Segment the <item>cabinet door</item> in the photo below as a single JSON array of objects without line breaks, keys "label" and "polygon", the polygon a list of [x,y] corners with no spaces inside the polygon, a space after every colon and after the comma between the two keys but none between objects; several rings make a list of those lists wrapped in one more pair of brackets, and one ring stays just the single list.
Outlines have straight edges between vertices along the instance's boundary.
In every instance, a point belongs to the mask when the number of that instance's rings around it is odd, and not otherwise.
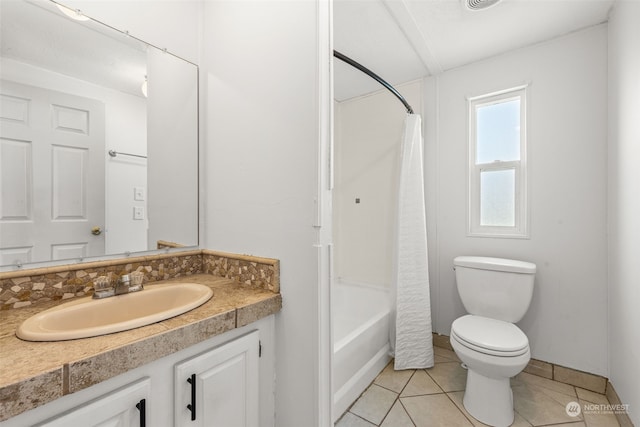
[{"label": "cabinet door", "polygon": [[144,427],[144,420],[150,389],[150,378],[145,378],[130,384],[62,414],[40,424],[36,427],[69,427],[73,426],[92,427]]},{"label": "cabinet door", "polygon": [[258,406],[259,330],[253,332],[180,363],[175,366],[175,427],[258,427]]}]

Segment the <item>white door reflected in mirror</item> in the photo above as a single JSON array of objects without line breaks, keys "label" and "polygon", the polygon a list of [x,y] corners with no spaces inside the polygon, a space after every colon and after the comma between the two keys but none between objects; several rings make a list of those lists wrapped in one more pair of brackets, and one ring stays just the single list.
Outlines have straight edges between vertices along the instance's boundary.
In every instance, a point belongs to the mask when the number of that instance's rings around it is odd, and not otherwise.
[{"label": "white door reflected in mirror", "polygon": [[[51,261],[74,260],[157,250],[159,241],[176,242],[176,246],[198,246],[198,70],[196,65],[94,20],[76,21],[63,14],[53,1],[45,0],[0,2],[0,91],[2,95],[0,126],[0,271],[14,270],[35,262],[47,266]],[[148,82],[147,98],[141,91],[141,82]],[[97,226],[102,232],[92,233]]]}]

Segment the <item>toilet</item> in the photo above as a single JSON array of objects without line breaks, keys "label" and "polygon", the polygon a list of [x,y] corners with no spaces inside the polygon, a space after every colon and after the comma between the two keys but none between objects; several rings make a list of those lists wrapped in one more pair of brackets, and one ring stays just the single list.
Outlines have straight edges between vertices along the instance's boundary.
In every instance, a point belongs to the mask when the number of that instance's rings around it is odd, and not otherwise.
[{"label": "toilet", "polygon": [[491,426],[502,427],[511,425],[514,419],[513,400],[510,379],[522,371],[530,360],[530,350],[527,336],[515,325],[527,312],[532,298],[536,265],[528,262],[497,258],[469,256],[459,256],[454,259],[454,264],[458,293],[468,314],[456,319],[452,324],[450,342],[456,354],[468,369],[466,387],[463,403],[468,413],[478,420]]}]

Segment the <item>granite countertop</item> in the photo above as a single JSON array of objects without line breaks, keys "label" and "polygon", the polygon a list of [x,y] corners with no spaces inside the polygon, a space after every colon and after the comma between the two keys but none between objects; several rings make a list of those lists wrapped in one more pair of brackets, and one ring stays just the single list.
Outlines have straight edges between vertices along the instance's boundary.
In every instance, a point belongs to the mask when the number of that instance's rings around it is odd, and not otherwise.
[{"label": "granite countertop", "polygon": [[214,336],[246,325],[279,311],[282,305],[281,294],[245,286],[233,280],[205,274],[198,274],[144,285],[150,288],[157,284],[187,282],[203,284],[212,288],[213,296],[207,303],[184,314],[157,323],[127,331],[97,337],[55,342],[29,342],[18,339],[14,333],[20,323],[37,313],[61,303],[49,302],[29,307],[0,312],[0,422],[68,394],[73,393],[196,344]]}]

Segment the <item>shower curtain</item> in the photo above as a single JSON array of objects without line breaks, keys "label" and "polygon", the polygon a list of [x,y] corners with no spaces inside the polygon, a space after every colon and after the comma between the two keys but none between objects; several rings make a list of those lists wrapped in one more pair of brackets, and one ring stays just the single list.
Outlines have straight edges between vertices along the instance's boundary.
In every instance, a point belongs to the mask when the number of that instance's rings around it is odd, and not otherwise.
[{"label": "shower curtain", "polygon": [[426,220],[424,198],[423,159],[423,144],[420,115],[410,113],[406,118],[401,151],[398,202],[395,224],[395,244],[393,262],[392,311],[390,328],[392,352],[395,358],[394,365],[395,370],[428,368],[434,365],[427,250]]}]

